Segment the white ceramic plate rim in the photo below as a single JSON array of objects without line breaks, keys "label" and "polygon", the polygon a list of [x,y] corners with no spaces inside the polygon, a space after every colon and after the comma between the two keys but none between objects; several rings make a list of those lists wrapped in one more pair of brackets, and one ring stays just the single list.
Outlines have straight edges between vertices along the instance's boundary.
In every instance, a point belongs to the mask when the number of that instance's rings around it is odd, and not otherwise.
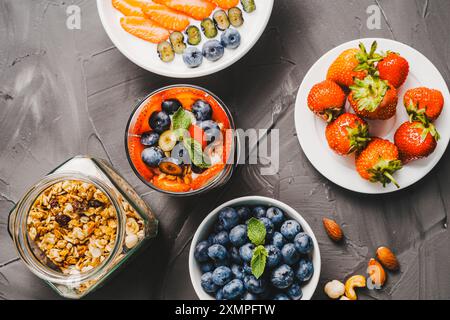
[{"label": "white ceramic plate rim", "polygon": [[135,57],[131,51],[119,39],[108,23],[108,18],[106,13],[103,9],[103,4],[102,2],[111,0],[97,0],[97,7],[101,22],[107,34],[113,43],[121,53],[131,61],[140,67],[148,71],[164,76],[175,78],[195,78],[216,73],[228,67],[236,62],[246,55],[259,39],[265,30],[271,16],[271,13],[273,9],[274,0],[262,0],[268,3],[270,9],[263,18],[264,20],[261,25],[248,42],[242,44],[243,48],[244,49],[233,55],[233,57],[225,62],[217,62],[211,65],[207,68],[198,68],[188,69],[182,72],[176,72],[165,69],[159,66],[144,63]]},{"label": "white ceramic plate rim", "polygon": [[319,245],[312,229],[303,217],[294,209],[288,205],[278,200],[266,197],[258,196],[248,196],[231,200],[221,205],[212,211],[203,221],[198,228],[191,243],[189,255],[189,271],[192,284],[197,295],[202,300],[213,300],[215,299],[204,291],[200,283],[201,273],[199,265],[194,256],[195,245],[200,241],[205,234],[212,226],[220,210],[226,207],[232,207],[240,205],[254,205],[258,204],[278,207],[284,211],[287,215],[300,223],[303,229],[313,240],[314,248],[312,256],[312,260],[314,268],[314,272],[313,276],[307,284],[302,287],[303,293],[302,300],[310,300],[312,297],[317,287],[319,281],[321,270],[321,259]]},{"label": "white ceramic plate rim", "polygon": [[[450,139],[450,130],[447,124],[450,120],[450,111],[447,104],[450,99],[450,94],[445,81],[438,69],[421,53],[407,45],[393,40],[380,38],[368,38],[350,41],[331,50],[320,58],[311,68],[306,75],[299,89],[295,107],[295,123],[297,135],[301,146],[306,156],[311,163],[321,174],[334,183],[346,189],[360,193],[371,194],[382,194],[394,192],[408,187],[419,181],[432,170],[442,157],[446,150]],[[330,162],[332,152],[316,134],[316,121],[320,121],[308,110],[306,102],[309,91],[314,84],[324,80],[329,65],[325,65],[330,59],[334,60],[345,49],[356,47],[361,42],[370,47],[372,41],[377,41],[379,50],[384,50],[391,47],[402,54],[414,57],[414,59],[409,59],[411,70],[415,70],[415,67],[426,71],[427,74],[425,78],[432,79],[432,85],[424,81],[421,85],[441,90],[444,96],[446,106],[445,106],[440,118],[436,121],[436,126],[441,135],[441,139],[435,152],[427,158],[408,164],[395,175],[402,188],[398,189],[392,183],[385,188],[380,184],[371,183],[361,179],[356,170],[350,171],[336,163]],[[403,97],[399,95],[399,104],[396,113],[403,112],[407,115],[402,102]],[[321,80],[316,79],[321,75]]]}]

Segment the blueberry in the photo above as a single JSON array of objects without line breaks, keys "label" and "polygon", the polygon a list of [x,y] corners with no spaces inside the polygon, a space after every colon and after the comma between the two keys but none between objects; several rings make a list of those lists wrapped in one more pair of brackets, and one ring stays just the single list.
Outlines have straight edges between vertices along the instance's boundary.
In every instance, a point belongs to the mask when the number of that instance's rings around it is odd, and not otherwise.
[{"label": "blueberry", "polygon": [[300,260],[300,255],[295,246],[293,243],[289,243],[285,245],[284,245],[281,251],[282,256],[285,263],[289,265],[292,265],[296,263]]},{"label": "blueberry", "polygon": [[216,293],[215,298],[217,300],[224,300],[223,289],[218,289]]},{"label": "blueberry", "polygon": [[222,225],[225,230],[230,230],[236,226],[239,222],[239,217],[235,209],[228,207],[222,209],[219,213],[219,224]]},{"label": "blueberry", "polygon": [[285,289],[292,285],[294,278],[294,273],[292,269],[292,268],[285,264],[284,264],[274,270],[271,275],[271,282],[273,286],[279,289]]},{"label": "blueberry", "polygon": [[156,111],[155,110],[150,117],[149,122],[150,127],[156,132],[160,134],[170,129],[171,124],[171,120],[169,116],[166,112],[160,111],[161,112]]},{"label": "blueberry", "polygon": [[199,262],[207,262],[209,258],[208,253],[208,248],[210,247],[210,243],[207,241],[202,241],[197,244],[194,251],[194,255],[195,259]]},{"label": "blueberry", "polygon": [[213,282],[213,275],[211,272],[207,272],[201,276],[201,285],[204,290],[208,293],[214,293],[218,290],[218,286]]},{"label": "blueberry", "polygon": [[266,217],[266,214],[267,208],[262,206],[257,206],[252,209],[252,215],[257,218],[259,219],[260,218]]},{"label": "blueberry", "polygon": [[226,248],[223,246],[219,244],[214,244],[208,248],[208,255],[212,260],[217,261],[222,261],[227,259],[228,258],[228,254]]},{"label": "blueberry", "polygon": [[202,273],[212,272],[213,271],[215,267],[214,264],[213,264],[209,262],[205,263],[204,263],[200,265],[200,270],[201,268]]},{"label": "blueberry", "polygon": [[242,300],[253,301],[258,300],[258,298],[255,294],[248,292],[247,292],[243,295]]},{"label": "blueberry", "polygon": [[284,215],[283,211],[278,208],[274,207],[270,207],[267,211],[266,217],[270,219],[275,226],[280,226],[284,221]]},{"label": "blueberry", "polygon": [[301,287],[299,284],[294,282],[286,291],[287,295],[293,300],[299,300],[302,298],[303,294]]},{"label": "blueberry", "polygon": [[216,268],[213,273],[213,282],[220,287],[225,285],[227,283],[232,280],[233,275],[231,269],[225,266],[221,266],[217,268]]},{"label": "blueberry", "polygon": [[216,224],[214,228],[214,230],[217,234],[218,233],[222,231],[225,230],[223,226],[223,224],[222,226],[219,222],[219,224]]},{"label": "blueberry", "polygon": [[228,49],[235,49],[239,47],[241,42],[241,38],[240,34],[237,30],[229,28],[224,32],[223,32],[221,36],[221,42],[224,47]]},{"label": "blueberry", "polygon": [[302,231],[302,229],[300,225],[297,221],[293,220],[286,220],[282,225],[280,229],[281,234],[288,240],[294,240],[295,236]]},{"label": "blueberry", "polygon": [[273,223],[267,218],[263,217],[261,218],[257,219],[263,223],[266,229],[266,233],[269,238],[273,237],[274,227]]},{"label": "blueberry", "polygon": [[231,270],[235,278],[238,279],[243,280],[245,276],[244,267],[240,265],[234,264],[231,268]]},{"label": "blueberry", "polygon": [[142,145],[147,146],[154,146],[158,144],[159,139],[160,135],[157,133],[153,131],[149,131],[151,132],[146,132],[141,135],[140,141]]},{"label": "blueberry", "polygon": [[207,120],[199,123],[199,127],[204,131],[204,136],[207,143],[208,144],[210,144],[216,141],[220,141],[222,140],[222,136],[220,128],[216,122],[211,120]]},{"label": "blueberry", "polygon": [[282,301],[286,300],[290,300],[289,296],[283,293],[280,293],[276,294],[273,298],[273,300],[278,300]]},{"label": "blueberry", "polygon": [[235,247],[232,247],[230,250],[230,252],[231,260],[235,263],[241,264],[242,262],[242,260],[240,256],[239,249]]},{"label": "blueberry", "polygon": [[261,279],[257,279],[252,275],[246,275],[244,279],[244,285],[247,290],[252,293],[256,294],[260,294],[264,292],[266,288],[266,282],[264,279],[260,278]]},{"label": "blueberry", "polygon": [[226,246],[228,245],[230,241],[228,233],[229,232],[223,231],[215,235],[213,239],[212,238],[212,243],[215,244],[219,244],[225,247]]},{"label": "blueberry", "polygon": [[251,212],[249,208],[247,207],[240,207],[236,209],[236,210],[240,218],[241,222],[244,222],[248,220],[251,216]]},{"label": "blueberry", "polygon": [[245,225],[238,225],[231,230],[229,235],[229,239],[230,241],[234,246],[239,247],[243,245],[247,242],[247,226]]},{"label": "blueberry", "polygon": [[295,246],[298,252],[302,254],[307,254],[311,252],[313,248],[313,243],[312,239],[308,234],[304,233],[300,233],[295,237],[294,242]]},{"label": "blueberry", "polygon": [[277,247],[277,248],[281,250],[286,242],[286,241],[282,234],[278,232],[274,232],[273,238],[272,240],[272,244]]},{"label": "blueberry", "polygon": [[298,280],[302,282],[306,282],[306,281],[310,280],[314,272],[314,268],[312,262],[308,260],[304,259],[301,259],[299,263],[299,267],[296,274]]},{"label": "blueberry", "polygon": [[211,233],[208,237],[207,241],[211,244],[210,245],[214,244],[213,241],[213,240],[216,235],[216,233]]},{"label": "blueberry", "polygon": [[252,274],[252,270],[250,265],[248,264],[244,264],[243,267],[244,273],[249,275]]},{"label": "blueberry", "polygon": [[223,295],[225,299],[230,300],[235,299],[244,294],[245,291],[244,286],[242,281],[238,279],[234,279],[223,287]]},{"label": "blueberry", "polygon": [[271,269],[277,266],[281,263],[282,259],[281,251],[276,246],[272,245],[266,245],[265,247],[268,253],[267,261],[266,262],[266,266]]},{"label": "blueberry", "polygon": [[184,51],[183,56],[183,60],[188,67],[193,68],[199,67],[202,64],[203,60],[203,56],[201,51],[195,47],[189,47]]},{"label": "blueberry", "polygon": [[215,40],[208,40],[203,46],[203,48],[202,52],[204,57],[208,60],[213,62],[218,60],[223,57],[224,53],[224,47],[219,41]]},{"label": "blueberry", "polygon": [[246,262],[250,262],[252,258],[253,254],[253,251],[255,247],[252,243],[247,243],[239,249],[240,255],[243,261],[244,260]]},{"label": "blueberry", "polygon": [[160,148],[156,147],[150,147],[143,150],[141,156],[143,162],[147,165],[151,167],[158,167],[159,164],[161,160],[165,157],[164,153]]},{"label": "blueberry", "polygon": [[212,108],[209,103],[203,100],[199,100],[195,101],[192,107],[192,112],[194,115],[197,121],[202,121],[211,120],[212,118]]},{"label": "blueberry", "polygon": [[176,99],[169,99],[162,102],[162,110],[168,114],[170,115],[175,113],[177,111],[182,107],[182,105],[180,101]]}]

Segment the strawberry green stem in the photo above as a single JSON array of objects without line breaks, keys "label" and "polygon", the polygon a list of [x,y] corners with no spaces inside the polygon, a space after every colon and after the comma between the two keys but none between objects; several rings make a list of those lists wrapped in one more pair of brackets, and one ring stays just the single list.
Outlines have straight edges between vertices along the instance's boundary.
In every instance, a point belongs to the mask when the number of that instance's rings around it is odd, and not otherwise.
[{"label": "strawberry green stem", "polygon": [[385,171],[383,174],[398,188],[400,188],[400,186],[393,176],[388,172]]}]

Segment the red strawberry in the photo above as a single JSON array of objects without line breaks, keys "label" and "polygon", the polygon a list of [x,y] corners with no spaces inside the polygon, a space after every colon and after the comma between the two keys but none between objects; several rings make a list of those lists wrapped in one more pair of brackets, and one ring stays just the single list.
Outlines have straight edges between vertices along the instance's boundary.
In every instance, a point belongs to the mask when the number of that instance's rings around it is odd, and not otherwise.
[{"label": "red strawberry", "polygon": [[407,91],[404,96],[404,104],[409,115],[410,115],[411,119],[418,120],[424,123],[432,122],[436,120],[440,115],[443,109],[444,103],[444,97],[440,91],[423,87],[419,87]]},{"label": "red strawberry", "polygon": [[399,150],[401,160],[405,163],[415,160],[427,157],[435,151],[437,144],[437,136],[432,132],[433,128],[427,127],[422,123],[417,121],[415,122],[406,122],[399,127],[395,134],[394,140],[396,145]]},{"label": "red strawberry", "polygon": [[397,90],[386,81],[370,75],[363,80],[355,79],[355,84],[350,87],[351,91],[348,99],[356,114],[367,119],[377,120],[386,120],[392,117],[396,114],[396,110],[398,99]]},{"label": "red strawberry", "polygon": [[364,150],[357,154],[356,159],[356,169],[362,178],[372,182],[378,182],[382,183],[384,187],[388,184],[392,182],[398,187],[400,187],[392,175],[394,173],[402,168],[402,163],[399,159],[399,152],[397,147],[392,143],[390,141],[379,138],[373,138]]},{"label": "red strawberry", "polygon": [[370,73],[375,72],[374,63],[382,59],[382,56],[376,53],[377,43],[373,42],[370,53],[368,53],[364,45],[361,43],[358,50],[357,48],[349,49],[340,54],[330,67],[327,74],[327,79],[331,80],[344,87],[349,87],[354,83],[354,79],[363,79]]},{"label": "red strawberry", "polygon": [[377,64],[377,67],[380,79],[386,80],[396,88],[401,87],[407,79],[409,72],[409,65],[408,61],[397,53],[389,52],[386,57]]},{"label": "red strawberry", "polygon": [[344,108],[346,96],[344,92],[341,87],[334,82],[329,80],[324,81],[315,85],[311,90],[308,97],[308,106],[312,112],[329,122],[334,119],[337,115],[341,114]]},{"label": "red strawberry", "polygon": [[353,153],[355,151],[365,148],[368,142],[370,141],[368,124],[356,115],[349,113],[344,113],[326,127],[326,138],[331,149],[332,149],[337,153],[341,155],[345,155]]}]

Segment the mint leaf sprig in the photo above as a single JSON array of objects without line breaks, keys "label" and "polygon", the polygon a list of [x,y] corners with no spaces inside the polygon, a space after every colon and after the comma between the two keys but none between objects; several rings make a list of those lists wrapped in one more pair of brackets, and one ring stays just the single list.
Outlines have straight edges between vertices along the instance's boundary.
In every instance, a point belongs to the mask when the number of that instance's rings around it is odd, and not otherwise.
[{"label": "mint leaf sprig", "polygon": [[266,265],[268,253],[264,245],[267,232],[264,224],[259,220],[255,218],[251,218],[248,223],[248,228],[247,233],[248,237],[252,243],[255,247],[251,261],[252,274],[258,279],[263,275]]}]

